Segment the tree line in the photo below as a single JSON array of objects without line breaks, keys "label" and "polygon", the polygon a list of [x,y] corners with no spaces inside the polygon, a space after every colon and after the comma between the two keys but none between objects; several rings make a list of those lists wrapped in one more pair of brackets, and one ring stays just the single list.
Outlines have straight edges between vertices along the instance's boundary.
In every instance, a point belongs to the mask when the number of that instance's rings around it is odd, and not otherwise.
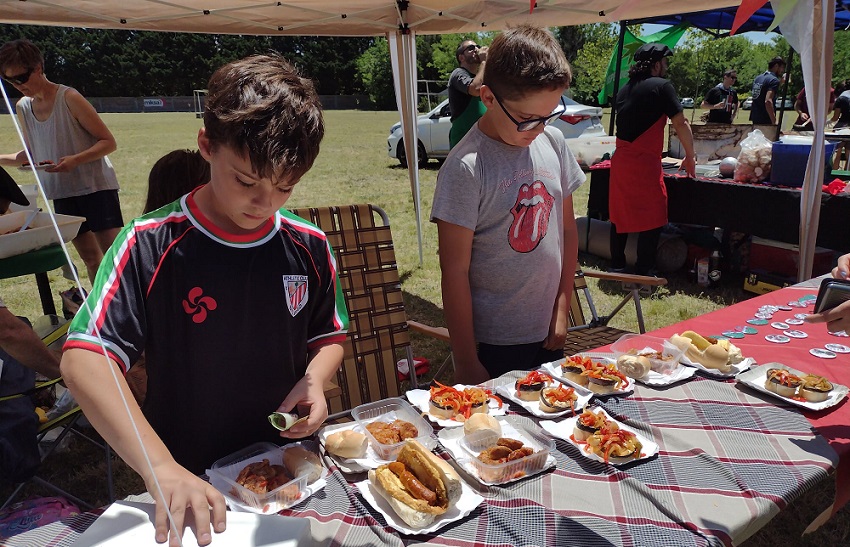
[{"label": "tree line", "polygon": [[[250,36],[155,32],[16,25],[0,25],[0,42],[26,37],[40,47],[45,57],[45,72],[54,80],[76,88],[85,96],[96,97],[115,96],[169,96],[190,95],[194,89],[205,88],[209,77],[218,66],[250,54],[276,51],[285,56],[316,82],[319,93],[325,95],[367,94],[378,109],[394,110],[396,106],[387,39],[378,37]],[[738,92],[748,96],[752,80],[766,69],[768,60],[777,54],[787,58],[789,48],[784,38],[777,34],[770,42],[756,44],[744,37],[716,38],[702,31],[690,30],[675,51],[668,75],[680,97],[694,97],[698,104],[708,90],[719,82],[726,67],[738,70]],[[587,104],[596,104],[608,62],[617,42],[618,25],[601,23],[552,29],[573,68],[574,76],[571,87],[574,99]],[[473,39],[484,45],[491,43],[495,33],[477,33],[417,36],[418,77],[423,80],[446,80],[456,66],[455,49],[462,40]],[[850,32],[837,32],[835,38],[833,80],[850,78]],[[790,71],[789,96],[798,93],[803,84],[799,59],[796,55]],[[631,26],[631,30],[639,35],[640,27]]]}]

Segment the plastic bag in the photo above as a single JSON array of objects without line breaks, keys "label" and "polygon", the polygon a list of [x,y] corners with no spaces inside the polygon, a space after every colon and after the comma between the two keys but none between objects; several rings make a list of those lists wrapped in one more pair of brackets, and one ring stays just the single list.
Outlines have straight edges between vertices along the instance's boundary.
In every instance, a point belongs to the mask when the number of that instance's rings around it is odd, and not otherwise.
[{"label": "plastic bag", "polygon": [[737,159],[737,164],[734,173],[735,182],[756,183],[766,180],[770,174],[772,151],[772,144],[759,129],[754,129],[741,143],[741,151]]}]

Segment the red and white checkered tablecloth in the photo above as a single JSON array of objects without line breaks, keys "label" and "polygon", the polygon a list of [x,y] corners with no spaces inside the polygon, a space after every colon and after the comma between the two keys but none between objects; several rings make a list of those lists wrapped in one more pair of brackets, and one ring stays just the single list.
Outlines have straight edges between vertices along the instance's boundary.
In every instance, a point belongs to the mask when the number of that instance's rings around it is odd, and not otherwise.
[{"label": "red and white checkered tablecloth", "polygon": [[[282,514],[309,518],[317,545],[373,546],[378,545],[523,546],[579,545],[586,546],[737,545],[756,532],[789,503],[848,463],[847,426],[850,408],[846,401],[831,409],[817,413],[801,413],[798,408],[740,385],[733,380],[720,380],[697,373],[691,380],[658,389],[638,384],[633,395],[596,400],[608,413],[655,441],[661,449],[656,457],[617,468],[584,458],[570,443],[556,440],[556,469],[502,487],[484,487],[469,479],[486,500],[467,517],[428,535],[403,536],[387,526],[382,516],[366,503],[351,483],[364,477],[347,477],[334,467],[326,488]],[[845,358],[827,362],[808,355],[808,346],[836,340],[820,324],[797,327],[810,333],[809,343],[778,346],[765,342],[764,335],[773,332],[769,325],[735,343],[760,362],[779,361],[850,386],[850,371]],[[688,329],[711,335],[743,324],[761,304],[785,303],[813,290],[785,289],[653,333],[665,336]],[[10,546],[69,546],[95,518],[88,513],[71,522],[47,526],[6,543]],[[514,405],[512,411],[524,412]]]}]

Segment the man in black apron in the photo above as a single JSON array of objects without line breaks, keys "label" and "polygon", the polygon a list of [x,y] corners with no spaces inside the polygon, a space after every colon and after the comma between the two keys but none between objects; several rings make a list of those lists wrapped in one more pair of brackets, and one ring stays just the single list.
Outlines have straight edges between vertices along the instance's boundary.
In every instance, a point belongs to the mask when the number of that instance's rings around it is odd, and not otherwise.
[{"label": "man in black apron", "polygon": [[454,147],[483,114],[486,109],[479,99],[479,90],[481,86],[488,48],[478,46],[473,40],[466,40],[461,43],[456,52],[456,57],[460,66],[453,71],[450,77],[448,87],[448,95],[452,125],[449,136],[450,148]]}]

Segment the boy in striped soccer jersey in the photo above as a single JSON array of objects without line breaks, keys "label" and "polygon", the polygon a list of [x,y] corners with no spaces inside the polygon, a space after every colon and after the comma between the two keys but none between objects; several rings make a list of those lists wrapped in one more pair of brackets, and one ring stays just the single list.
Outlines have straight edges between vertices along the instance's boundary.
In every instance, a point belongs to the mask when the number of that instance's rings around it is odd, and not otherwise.
[{"label": "boy in striped soccer jersey", "polygon": [[[128,402],[161,489],[180,531],[185,509],[193,509],[201,546],[211,542],[210,517],[216,532],[225,528],[223,497],[198,476],[216,460],[256,442],[310,436],[329,414],[322,388],[339,368],[348,319],[331,249],[323,231],[282,209],[298,181],[314,163],[324,131],[321,107],[312,83],[278,55],[257,55],[225,65],[212,76],[198,146],[210,166],[211,181],[172,203],[136,219],[123,229],[105,258],[89,298],[73,321],[61,367],[64,378],[92,424],[131,467],[138,471],[157,500],[156,541],[164,541],[169,533],[164,508],[100,346],[98,332],[102,338],[111,364],[118,367],[120,388]],[[122,376],[145,351],[149,384],[144,407],[137,407]],[[283,434],[272,428],[265,417],[275,410],[287,412],[299,409],[310,418]]]}]

